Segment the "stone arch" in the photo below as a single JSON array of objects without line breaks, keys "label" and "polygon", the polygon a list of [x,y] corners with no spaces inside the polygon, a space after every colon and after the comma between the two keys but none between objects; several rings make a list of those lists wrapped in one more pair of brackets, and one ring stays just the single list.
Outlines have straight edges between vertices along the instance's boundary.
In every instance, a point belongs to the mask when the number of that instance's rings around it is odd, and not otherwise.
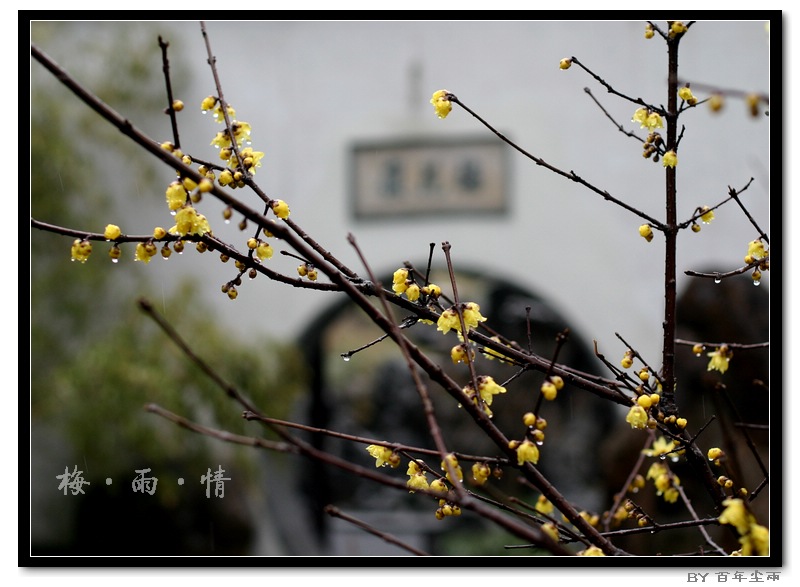
[{"label": "stone arch", "polygon": [[[315,427],[333,429],[369,438],[434,448],[411,376],[398,348],[390,340],[378,343],[344,361],[341,355],[380,337],[381,332],[349,299],[334,303],[318,315],[298,340],[308,366],[311,386],[303,420]],[[541,414],[550,422],[539,468],[558,483],[568,497],[587,510],[603,506],[607,494],[598,459],[592,457],[612,426],[615,407],[588,393],[566,386],[555,401],[543,406]],[[557,334],[570,327],[568,340],[557,361],[591,373],[602,373],[602,367],[583,338],[551,304],[541,296],[506,279],[473,271],[457,272],[460,300],[477,302],[494,330],[526,346],[528,308],[530,308],[532,349],[546,358],[553,355]],[[315,528],[323,542],[330,537],[330,528],[323,508],[330,502],[352,511],[411,511],[412,497],[393,490],[385,490],[332,470],[323,470],[314,464],[304,465],[301,477],[302,490],[312,510]],[[446,438],[457,450],[499,455],[450,396],[431,386],[434,404]],[[500,426],[523,435],[522,414],[532,409],[543,374],[530,371],[509,384],[507,393],[493,403],[494,418]],[[466,366],[452,364],[449,353],[457,338],[443,335],[432,325],[417,324],[407,331],[411,338],[459,381],[466,381]],[[312,434],[308,440],[353,462],[368,466],[375,465],[362,445]],[[506,380],[515,368],[478,357],[480,373],[493,375],[498,382]],[[436,533],[435,507],[424,514],[426,521],[415,524]],[[446,270],[434,270],[430,280],[449,290]],[[406,461],[396,471],[397,478],[405,480]],[[515,478],[503,481],[514,486],[513,493],[520,491]],[[382,281],[391,284],[391,272]],[[405,317],[397,311],[398,320]]]}]

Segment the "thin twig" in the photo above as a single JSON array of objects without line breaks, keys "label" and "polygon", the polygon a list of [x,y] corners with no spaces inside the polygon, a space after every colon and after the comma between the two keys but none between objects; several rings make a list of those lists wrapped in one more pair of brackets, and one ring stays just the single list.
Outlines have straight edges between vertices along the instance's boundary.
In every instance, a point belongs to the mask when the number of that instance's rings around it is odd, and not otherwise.
[{"label": "thin twig", "polygon": [[173,136],[173,143],[176,149],[180,149],[180,138],[178,128],[176,113],[174,106],[174,99],[171,82],[169,60],[167,55],[168,51],[169,43],[165,41],[159,35],[158,42],[162,52],[162,70],[164,75],[168,102],[167,113],[170,118]]},{"label": "thin twig", "polygon": [[609,510],[609,514],[604,521],[604,530],[608,533],[610,523],[627,495],[628,491],[641,468],[646,457],[645,451],[652,443],[655,437],[654,433],[651,429],[648,433],[646,441],[643,449],[639,451],[637,459],[632,468],[621,490],[615,494],[615,498],[611,508]]},{"label": "thin twig", "polygon": [[354,525],[388,543],[392,544],[419,556],[430,556],[430,554],[424,551],[402,541],[393,535],[379,530],[363,521],[344,513],[338,508],[332,505],[327,505],[324,509],[325,513],[333,517],[341,519]]},{"label": "thin twig", "polygon": [[[678,492],[684,504],[694,520],[699,521],[700,519],[687,496],[682,485],[676,485],[675,488]],[[727,554],[720,546],[716,544],[708,533],[704,525],[698,525],[698,528],[708,544],[715,550],[723,556],[727,556]]]},{"label": "thin twig", "polygon": [[659,221],[636,208],[612,196],[605,190],[600,189],[579,176],[573,171],[566,172],[548,163],[542,159],[528,152],[506,137],[466,105],[456,96],[452,94],[448,94],[448,99],[453,102],[459,105],[499,138],[507,144],[538,165],[543,167],[565,178],[580,184],[611,202],[625,209],[642,218],[655,227],[661,229],[664,225]]},{"label": "thin twig", "polygon": [[610,93],[630,102],[647,108],[650,110],[657,112],[663,116],[665,113],[663,106],[660,108],[646,102],[641,98],[634,98],[617,90],[603,79],[587,67],[577,58],[572,55],[571,60],[573,64],[577,65],[585,71]]},{"label": "thin twig", "polygon": [[731,198],[736,201],[742,211],[750,222],[758,232],[760,238],[762,238],[767,243],[769,243],[768,235],[763,231],[752,216],[749,211],[740,200],[739,195],[748,188],[753,179],[752,177],[745,187],[738,191],[729,186],[729,193]]},{"label": "thin twig", "polygon": [[748,344],[738,343],[731,343],[727,342],[723,343],[717,342],[706,342],[690,341],[682,339],[676,339],[676,345],[692,346],[693,347],[699,345],[705,348],[717,348],[723,345],[740,350],[747,350],[764,348],[768,348],[770,344],[769,342]]},{"label": "thin twig", "polygon": [[722,280],[738,275],[742,274],[764,263],[769,261],[769,255],[767,255],[762,258],[753,260],[752,262],[736,269],[725,272],[714,272],[710,273],[706,272],[699,272],[691,270],[684,271],[685,274],[689,276],[713,279],[718,283]]},{"label": "thin twig", "polygon": [[202,36],[206,47],[208,57],[207,61],[211,69],[215,85],[217,92],[217,96],[224,119],[227,133],[231,140],[231,147],[236,157],[239,167],[245,170],[245,175],[249,175],[250,171],[246,169],[243,163],[243,159],[232,127],[232,122],[228,110],[228,104],[224,97],[221,84],[216,66],[216,58],[213,53],[210,45],[210,41],[205,26],[205,22],[201,20],[200,24]]},{"label": "thin twig", "polygon": [[477,376],[472,355],[469,346],[469,330],[466,325],[464,318],[462,305],[460,301],[455,274],[450,252],[452,247],[449,242],[442,242],[442,249],[444,253],[450,279],[454,302],[454,309],[458,315],[461,332],[465,347],[465,355],[470,375],[472,386],[476,397],[480,398],[479,387]]},{"label": "thin twig", "polygon": [[[395,442],[391,442],[350,434],[269,417],[248,411],[244,411],[242,417],[247,420],[257,420],[279,426],[287,427],[317,434],[322,434],[332,437],[369,445],[372,444],[386,447],[396,451],[438,456],[439,452],[433,449],[427,449]],[[459,460],[481,462],[487,462],[497,464],[508,464],[508,458],[489,457],[481,455],[474,455],[458,452],[452,452]]]},{"label": "thin twig", "polygon": [[290,443],[271,441],[263,438],[244,436],[221,430],[211,428],[198,424],[165,409],[158,405],[153,403],[149,403],[143,408],[149,412],[154,413],[182,427],[202,435],[226,442],[286,453],[298,454],[299,450]]},{"label": "thin twig", "polygon": [[634,132],[625,130],[622,124],[617,122],[593,94],[589,88],[585,86],[584,91],[600,109],[616,128],[623,134],[631,138],[634,138],[643,143],[646,141]]}]

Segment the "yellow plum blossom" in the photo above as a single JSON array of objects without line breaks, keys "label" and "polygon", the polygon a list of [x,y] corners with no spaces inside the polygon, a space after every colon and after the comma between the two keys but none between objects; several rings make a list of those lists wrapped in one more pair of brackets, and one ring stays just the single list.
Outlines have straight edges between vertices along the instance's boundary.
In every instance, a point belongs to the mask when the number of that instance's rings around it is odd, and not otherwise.
[{"label": "yellow plum blossom", "polygon": [[169,209],[173,211],[180,209],[186,202],[188,193],[182,183],[178,181],[174,181],[166,188],[166,199]]},{"label": "yellow plum blossom", "polygon": [[[625,353],[621,361],[621,365],[625,370],[631,367],[633,363],[634,354],[632,350],[628,349]],[[642,226],[648,226],[647,224]],[[652,235],[652,230],[651,233]]]},{"label": "yellow plum blossom", "polygon": [[[397,464],[392,464],[392,456],[394,453],[392,449],[378,445],[370,445],[365,448],[371,456],[376,459],[375,468],[390,465],[396,468]],[[397,459],[397,463],[399,464],[399,459]]]},{"label": "yellow plum blossom", "polygon": [[516,449],[517,455],[518,465],[522,465],[526,462],[537,463],[539,459],[539,450],[537,446],[529,440],[525,439]]},{"label": "yellow plum blossom", "polygon": [[447,90],[439,90],[434,92],[430,101],[430,102],[434,107],[436,115],[443,120],[452,111],[452,103],[448,97],[452,94]]},{"label": "yellow plum blossom", "polygon": [[408,270],[404,268],[400,268],[394,272],[393,277],[393,284],[392,288],[394,292],[398,295],[404,293],[407,288]]},{"label": "yellow plum blossom", "polygon": [[439,478],[431,482],[429,488],[432,491],[439,494],[444,495],[448,492],[448,488],[446,484],[443,479]]},{"label": "yellow plum blossom", "polygon": [[468,329],[473,329],[478,327],[478,323],[486,320],[487,319],[480,314],[480,308],[478,304],[473,302],[470,302],[464,305],[463,314],[465,323]]},{"label": "yellow plum blossom", "polygon": [[234,121],[231,125],[231,129],[237,142],[237,145],[241,145],[243,141],[247,140],[251,133],[251,126],[249,123],[242,121]]},{"label": "yellow plum blossom", "polygon": [[542,531],[552,538],[555,542],[559,542],[560,536],[557,527],[552,522],[548,522],[541,526]]},{"label": "yellow plum blossom", "polygon": [[256,253],[259,259],[262,261],[269,259],[273,256],[274,251],[270,244],[266,242],[260,242],[256,248]]},{"label": "yellow plum blossom", "polygon": [[416,490],[425,490],[429,488],[429,485],[426,478],[426,472],[420,468],[420,466],[414,461],[410,461],[406,474],[410,477],[407,481],[407,486],[412,494]]},{"label": "yellow plum blossom", "polygon": [[73,242],[71,249],[71,261],[78,261],[84,264],[88,259],[92,250],[91,242],[87,240],[75,239]]},{"label": "yellow plum blossom", "polygon": [[218,180],[219,184],[223,186],[229,185],[234,182],[233,173],[228,169],[224,169],[220,174]]},{"label": "yellow plum blossom", "polygon": [[678,96],[689,104],[694,106],[697,102],[697,98],[693,94],[691,90],[688,86],[684,86],[678,90]]},{"label": "yellow plum blossom", "polygon": [[430,282],[429,284],[421,288],[421,293],[435,300],[441,296],[442,292],[441,288],[437,285]]},{"label": "yellow plum blossom", "polygon": [[[437,322],[437,329],[441,331],[444,335],[451,330],[456,330],[460,335],[461,327],[459,317],[455,307],[451,307],[443,312]],[[480,308],[478,304],[473,302],[462,304],[462,313],[465,325],[468,330],[476,328],[480,322],[487,321],[480,313]]]},{"label": "yellow plum blossom", "polygon": [[229,132],[226,130],[217,132],[217,133],[210,143],[210,145],[214,146],[217,148],[223,149],[231,147],[232,143]]},{"label": "yellow plum blossom", "polygon": [[664,465],[660,463],[653,463],[647,473],[647,479],[653,479],[657,491],[657,495],[663,496],[664,500],[670,503],[674,503],[679,498],[679,493],[676,487],[681,484],[679,478]]},{"label": "yellow plum blossom", "polygon": [[288,218],[290,214],[290,210],[288,204],[284,201],[279,199],[272,201],[271,208],[278,218],[284,219]]},{"label": "yellow plum blossom", "polygon": [[406,474],[410,476],[418,474],[425,472],[423,470],[416,461],[409,461],[409,463]]},{"label": "yellow plum blossom", "polygon": [[[487,347],[481,348],[481,353],[490,360],[495,360],[496,358],[499,362],[508,364],[513,363],[513,360],[505,355],[493,349]],[[498,336],[492,336],[491,340],[499,344],[503,344]]]},{"label": "yellow plum blossom", "polygon": [[255,151],[250,147],[245,147],[240,153],[245,167],[250,174],[255,174],[255,169],[261,166],[261,160],[264,156],[264,153],[259,151]]},{"label": "yellow plum blossom", "polygon": [[412,282],[413,283],[409,284],[405,292],[407,299],[412,302],[418,300],[420,296],[420,288],[417,284]]},{"label": "yellow plum blossom", "polygon": [[472,466],[472,473],[474,481],[478,485],[484,485],[488,479],[491,474],[491,469],[488,464],[479,462],[475,462]]},{"label": "yellow plum blossom", "polygon": [[641,128],[644,128],[651,132],[658,128],[663,128],[663,122],[661,117],[657,112],[651,111],[648,109],[643,107],[636,110],[632,118],[632,122],[636,122],[639,123]]},{"label": "yellow plum blossom", "polygon": [[740,535],[746,535],[755,521],[754,517],[746,508],[743,500],[738,498],[729,498],[723,501],[725,508],[718,519],[721,524],[728,524],[734,526]]},{"label": "yellow plum blossom", "polygon": [[747,255],[753,259],[761,259],[765,257],[768,253],[768,251],[765,247],[763,242],[759,239],[756,239],[748,243],[748,251]]},{"label": "yellow plum blossom", "polygon": [[689,28],[681,21],[674,21],[671,25],[669,33],[670,38],[686,32]]},{"label": "yellow plum blossom", "polygon": [[677,443],[673,440],[668,440],[663,435],[654,441],[650,449],[646,449],[642,451],[642,454],[652,457],[668,455],[675,461],[678,459],[678,455],[674,452],[677,447]]},{"label": "yellow plum blossom", "polygon": [[451,350],[451,359],[454,364],[463,363],[468,363],[468,361],[474,359],[475,355],[474,350],[470,349],[469,350],[465,344],[461,344],[454,346]]},{"label": "yellow plum blossom", "polygon": [[724,374],[727,370],[729,366],[729,361],[733,354],[727,345],[722,345],[714,351],[706,354],[711,358],[708,364],[707,371],[716,370]]},{"label": "yellow plum blossom", "polygon": [[540,513],[545,514],[551,514],[554,510],[554,506],[544,495],[540,495],[535,506],[535,510]]},{"label": "yellow plum blossom", "polygon": [[201,105],[201,110],[204,112],[213,109],[217,102],[217,98],[213,96],[208,96],[202,100]]},{"label": "yellow plum blossom", "polygon": [[442,313],[437,321],[437,330],[441,331],[445,334],[451,329],[459,331],[460,325],[458,314],[455,309],[452,307]]},{"label": "yellow plum blossom", "polygon": [[[215,120],[220,123],[224,123],[225,119],[223,114],[221,102],[215,99],[216,103],[213,110],[212,114]],[[227,106],[227,113],[229,118],[232,119],[235,117],[236,113],[234,108],[229,104]],[[207,103],[208,98],[205,99],[203,105]]]},{"label": "yellow plum blossom", "polygon": [[506,393],[506,388],[497,384],[492,376],[480,376],[477,378],[478,386],[478,391],[482,400],[488,405],[492,405],[493,397],[494,395]]},{"label": "yellow plum blossom", "polygon": [[742,546],[741,552],[742,556],[769,556],[769,530],[764,526],[757,524],[751,525],[749,533],[740,538],[740,542]]},{"label": "yellow plum blossom", "polygon": [[632,428],[643,429],[647,426],[648,419],[648,415],[644,408],[638,404],[635,404],[630,410],[626,417],[626,421],[630,424]]},{"label": "yellow plum blossom", "polygon": [[663,167],[668,167],[675,168],[678,162],[677,156],[674,150],[670,150],[664,154],[662,161]]},{"label": "yellow plum blossom", "polygon": [[446,456],[446,462],[444,459],[441,463],[441,468],[446,474],[446,478],[452,483],[457,483],[452,477],[449,469],[447,465],[448,463],[454,471],[458,482],[463,481],[463,473],[456,456],[451,453]]},{"label": "yellow plum blossom", "polygon": [[557,396],[557,388],[555,384],[549,380],[545,380],[541,385],[540,390],[544,398],[549,401],[555,400]]},{"label": "yellow plum blossom", "polygon": [[141,242],[137,244],[135,252],[135,261],[142,261],[146,264],[150,262],[151,258],[157,253],[157,248],[152,242],[144,243]]},{"label": "yellow plum blossom", "polygon": [[118,238],[121,234],[121,230],[118,225],[108,224],[105,229],[104,234],[106,240],[114,240]]},{"label": "yellow plum blossom", "polygon": [[177,234],[184,236],[191,234],[202,235],[206,233],[210,233],[210,227],[205,216],[199,213],[191,206],[185,206],[177,212],[175,218],[177,223],[168,231],[172,234]]}]

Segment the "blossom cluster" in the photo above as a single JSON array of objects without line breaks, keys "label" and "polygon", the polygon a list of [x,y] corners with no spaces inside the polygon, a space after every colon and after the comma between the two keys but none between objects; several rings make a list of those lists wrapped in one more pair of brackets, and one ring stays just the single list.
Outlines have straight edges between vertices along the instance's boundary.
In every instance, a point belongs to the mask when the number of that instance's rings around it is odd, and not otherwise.
[{"label": "blossom cluster", "polygon": [[769,552],[769,532],[767,528],[758,524],[752,513],[748,510],[744,501],[739,498],[729,498],[722,502],[725,508],[718,518],[720,523],[733,526],[740,535],[739,541],[743,548],[732,554],[743,556],[767,556]]},{"label": "blossom cluster", "polygon": [[680,484],[680,479],[665,465],[661,463],[653,463],[647,473],[647,479],[653,479],[657,491],[657,495],[662,496],[665,501],[669,503],[675,503],[679,496],[679,492],[677,488]]},{"label": "blossom cluster", "polygon": [[454,329],[458,333],[459,339],[463,340],[463,335],[461,331],[461,321],[459,317],[459,308],[467,330],[478,328],[479,323],[486,321],[488,319],[481,315],[479,304],[472,302],[460,304],[458,309],[454,306],[450,307],[441,314],[437,322],[437,330],[445,334]]},{"label": "blossom cluster", "polygon": [[468,399],[489,416],[493,416],[490,407],[493,402],[493,396],[506,393],[506,388],[498,384],[491,376],[482,375],[475,378],[478,386],[476,390],[471,382],[466,385],[462,390]]}]

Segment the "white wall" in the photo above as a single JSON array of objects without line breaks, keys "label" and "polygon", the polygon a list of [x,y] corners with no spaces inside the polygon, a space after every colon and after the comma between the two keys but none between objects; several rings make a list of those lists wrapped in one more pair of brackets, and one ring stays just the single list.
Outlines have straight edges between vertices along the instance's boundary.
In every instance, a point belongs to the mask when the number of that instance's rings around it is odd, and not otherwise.
[{"label": "white wall", "polygon": [[[629,130],[639,130],[629,121],[636,106],[610,95],[578,67],[561,72],[558,61],[573,54],[620,91],[656,103],[666,104],[666,46],[657,38],[645,40],[643,22],[434,22],[316,22],[208,22],[207,28],[227,100],[253,128],[253,147],[267,153],[256,177],[268,194],[290,203],[294,220],[354,269],[361,268],[345,237],[352,231],[376,271],[391,271],[407,260],[424,264],[430,242],[450,241],[456,266],[511,278],[547,298],[587,340],[596,339],[612,358],[623,351],[613,333],[619,332],[658,365],[662,314],[663,248],[658,237],[648,245],[638,234],[640,219],[512,152],[510,158],[510,212],[506,217],[435,217],[395,223],[356,221],[349,210],[349,150],[355,140],[490,135],[457,105],[446,120],[437,119],[428,101],[433,91],[446,88],[522,147],[563,170],[569,170],[657,218],[663,218],[664,167],[641,158],[641,145],[619,133],[582,90],[588,86],[613,116]],[[688,218],[697,205],[714,205],[725,197],[729,186],[739,188],[756,178],[742,198],[763,229],[769,232],[769,118],[751,119],[741,101],[730,100],[721,114],[713,115],[703,107],[685,114],[678,172],[680,219]],[[220,293],[219,286],[233,276],[232,268],[190,251],[177,261],[151,263],[146,270],[166,284],[184,270],[207,278],[206,292],[218,316],[245,334],[263,333],[284,337],[296,332],[338,296],[304,291],[259,279],[242,287],[235,303]],[[689,81],[751,91],[769,92],[769,37],[763,22],[698,22],[681,43],[681,77]],[[201,99],[215,92],[198,23],[181,22],[159,27],[169,42],[189,56],[195,70],[193,85],[178,92],[189,108],[181,116],[183,146],[198,157],[217,157],[209,142],[219,127],[198,111]],[[737,207],[729,203],[700,234],[683,233],[678,270],[740,267],[748,241],[757,235]],[[239,232],[221,223],[220,206],[207,200],[202,205],[218,236],[239,239]],[[153,210],[137,233],[150,231],[150,217],[169,221],[161,192],[152,195]],[[297,261],[276,255],[269,263],[292,274]],[[245,310],[260,313],[261,321],[243,320]],[[170,139],[167,123],[157,141]],[[174,175],[163,170],[165,186]],[[247,203],[258,206],[257,198],[247,195]]]},{"label": "white wall", "polygon": [[[617,348],[616,331],[657,359],[662,307],[662,248],[657,237],[650,245],[637,235],[640,220],[579,186],[554,175],[513,153],[511,159],[511,212],[507,217],[435,218],[398,223],[354,221],[348,208],[348,150],[353,141],[414,136],[447,137],[482,134],[482,127],[458,106],[446,120],[436,118],[428,101],[433,90],[447,88],[522,147],[561,169],[574,170],[587,180],[656,217],[663,218],[663,167],[640,157],[641,146],[616,130],[582,90],[588,86],[614,117],[628,129],[635,106],[610,95],[580,69],[558,70],[558,59],[573,54],[621,92],[657,103],[666,103],[666,47],[659,39],[644,40],[642,22],[298,22],[208,23],[208,29],[227,99],[236,107],[239,118],[252,123],[254,147],[267,153],[257,177],[269,194],[290,202],[293,219],[354,268],[359,266],[344,237],[353,232],[375,268],[385,270],[425,258],[429,242],[451,241],[455,264],[496,274],[500,270],[548,298],[586,337]],[[679,166],[679,217],[687,219],[696,205],[713,205],[725,197],[728,185],[739,189],[753,176],[756,180],[742,198],[763,228],[768,231],[769,118],[750,119],[742,102],[730,100],[722,114],[714,116],[704,107],[686,114]],[[681,44],[681,76],[689,81],[755,91],[769,90],[769,37],[762,22],[699,22]],[[738,267],[754,232],[735,205],[727,205],[700,234],[684,233],[679,270],[713,267],[726,271]],[[235,312],[245,306],[283,298],[280,312],[242,328],[263,328],[274,334],[294,332],[296,321],[306,322],[330,297],[262,283],[243,289],[235,305],[217,295],[221,313]],[[193,108],[203,96],[214,92],[197,25],[185,22],[180,29],[200,72],[187,101]],[[210,122],[183,134],[207,143],[216,128]],[[292,268],[294,261],[274,258],[275,264]],[[415,66],[422,69],[417,84],[410,73]]]}]

